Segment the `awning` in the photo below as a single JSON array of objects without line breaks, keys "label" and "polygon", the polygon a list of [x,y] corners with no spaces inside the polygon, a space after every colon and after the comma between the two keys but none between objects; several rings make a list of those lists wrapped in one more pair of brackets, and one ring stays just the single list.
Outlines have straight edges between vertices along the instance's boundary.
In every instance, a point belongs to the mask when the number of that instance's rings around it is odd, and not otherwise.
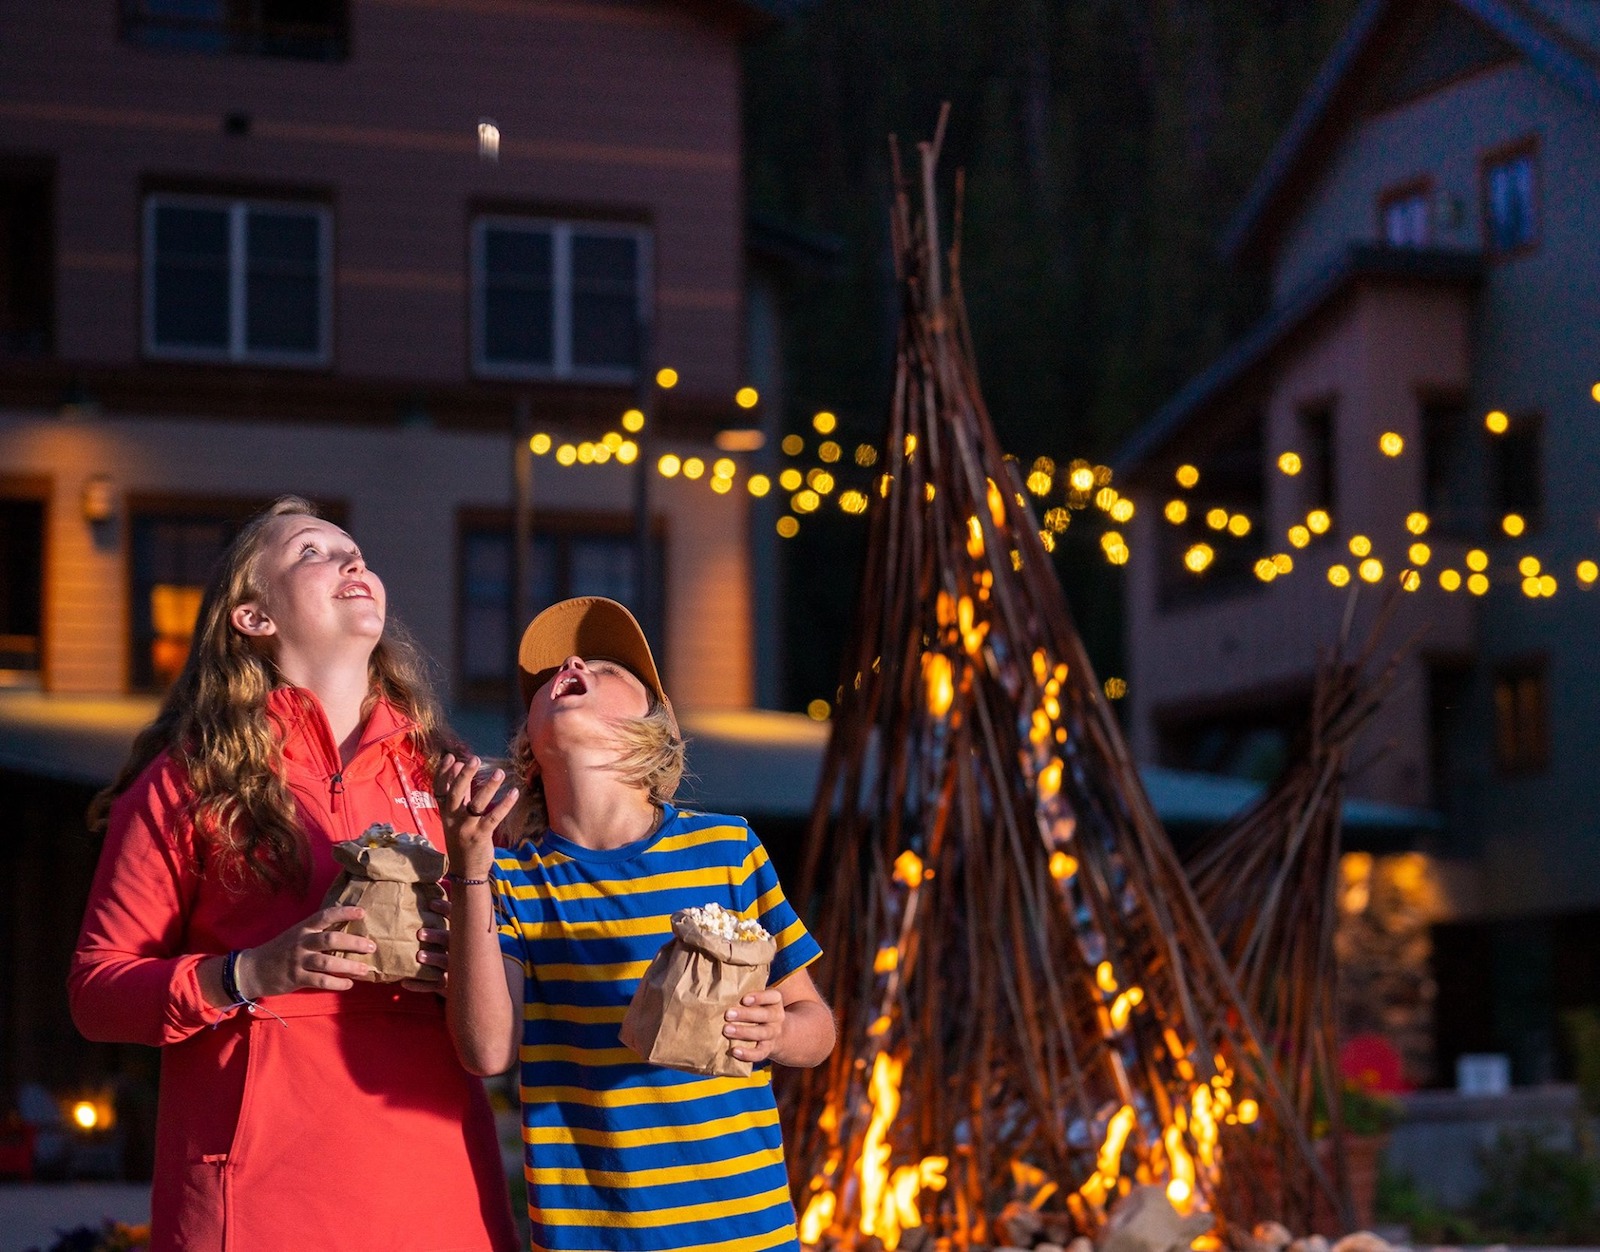
[{"label": "awning", "polygon": [[[680,719],[689,742],[688,773],[681,795],[690,805],[758,817],[800,819],[809,814],[829,727],[802,715],[762,710],[684,712]],[[136,733],[154,717],[159,703],[154,697],[52,695],[29,690],[0,691],[0,769],[94,786],[109,782],[125,759]],[[1215,826],[1244,809],[1262,792],[1259,784],[1222,776],[1145,766],[1140,772],[1156,812],[1169,825]],[[1344,824],[1351,829],[1394,835],[1439,827],[1443,819],[1431,811],[1353,799],[1344,804]],[[470,710],[454,715],[454,724],[479,754],[490,758],[504,752],[507,735],[503,716]]]}]

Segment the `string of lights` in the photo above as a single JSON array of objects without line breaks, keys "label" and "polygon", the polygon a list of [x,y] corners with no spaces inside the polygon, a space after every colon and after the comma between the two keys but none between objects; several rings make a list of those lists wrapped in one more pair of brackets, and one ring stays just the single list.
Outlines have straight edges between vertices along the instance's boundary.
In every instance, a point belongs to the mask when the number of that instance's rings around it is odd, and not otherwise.
[{"label": "string of lights", "polygon": [[[1402,590],[1415,593],[1431,583],[1444,593],[1483,596],[1510,574],[1494,568],[1487,549],[1467,546],[1457,561],[1435,561],[1434,545],[1426,541],[1434,520],[1423,510],[1408,513],[1393,557],[1365,533],[1351,534],[1342,550],[1313,549],[1334,531],[1335,521],[1328,507],[1313,507],[1285,530],[1283,550],[1261,553],[1250,570],[1264,584],[1319,566],[1328,584],[1339,589],[1358,581],[1377,585],[1396,567]],[[865,515],[873,491],[886,497],[894,479],[889,469],[878,469],[879,449],[860,442],[847,457],[836,414],[821,410],[811,420],[814,441],[797,432],[784,435],[779,448],[790,462],[774,478],[763,472],[744,473],[744,488],[755,499],[779,491],[788,495],[787,508],[775,523],[779,536],[793,540],[800,532],[803,519],[822,510],[830,498],[846,516]],[[1097,537],[1102,558],[1114,566],[1126,565],[1133,554],[1120,528],[1136,516],[1136,503],[1116,489],[1112,468],[1077,457],[1060,464],[1047,455],[1033,458],[1022,482],[1041,512],[1040,540],[1050,552],[1078,514],[1100,515],[1105,527]],[[1181,564],[1192,575],[1203,576],[1218,562],[1220,545],[1245,540],[1257,531],[1257,522],[1248,513],[1194,499],[1202,480],[1199,467],[1185,462],[1173,472],[1177,491],[1162,507],[1163,520],[1175,528],[1200,524],[1207,533],[1182,549]],[[607,431],[598,441],[560,442],[543,431],[532,436],[529,449],[537,456],[551,455],[559,466],[636,463],[641,452],[636,438],[647,420],[635,407],[621,414],[620,430]],[[736,455],[707,458],[692,450],[661,451],[653,469],[661,478],[703,481],[717,495],[733,492],[743,469]],[[1515,557],[1513,583],[1529,600],[1554,597],[1564,584],[1551,559],[1529,551]],[[1572,580],[1581,591],[1600,584],[1600,562],[1586,555],[1573,562]],[[1406,439],[1396,431],[1384,431],[1377,440],[1377,453],[1392,460],[1406,454]],[[1530,531],[1529,518],[1509,511],[1497,520],[1505,539],[1520,539]],[[1293,479],[1306,469],[1305,457],[1288,448],[1276,458],[1276,470]],[[1506,435],[1512,424],[1508,414],[1498,409],[1487,412],[1482,423],[1491,438]],[[727,431],[717,442],[729,451],[753,452],[761,442],[739,439],[745,432]],[[751,411],[761,402],[757,389],[745,385],[734,395],[738,407]],[[678,385],[679,373],[668,366],[657,372],[656,383],[664,391]],[[1118,700],[1127,693],[1125,679],[1106,679],[1106,696]],[[827,703],[818,699],[808,711],[821,720],[829,715]],[[908,438],[902,455],[910,460],[916,454],[915,436]],[[1599,381],[1590,390],[1591,399],[1600,404]]]}]

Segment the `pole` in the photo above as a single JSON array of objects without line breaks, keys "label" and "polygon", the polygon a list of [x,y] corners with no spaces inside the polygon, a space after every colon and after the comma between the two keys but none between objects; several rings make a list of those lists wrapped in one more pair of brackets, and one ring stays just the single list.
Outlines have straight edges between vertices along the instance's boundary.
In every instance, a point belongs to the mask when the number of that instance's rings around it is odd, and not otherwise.
[{"label": "pole", "polygon": [[520,692],[518,652],[522,632],[529,618],[528,588],[531,581],[532,454],[530,443],[532,420],[531,398],[525,393],[516,398],[512,422],[512,476],[513,502],[510,539],[509,586],[507,599],[509,660],[507,696],[512,725],[519,725],[524,715]]}]

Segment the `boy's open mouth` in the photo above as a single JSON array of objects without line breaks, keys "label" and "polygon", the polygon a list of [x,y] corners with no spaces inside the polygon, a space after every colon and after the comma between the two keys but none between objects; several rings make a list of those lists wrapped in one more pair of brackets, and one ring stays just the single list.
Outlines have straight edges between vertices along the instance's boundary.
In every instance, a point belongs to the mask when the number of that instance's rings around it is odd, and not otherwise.
[{"label": "boy's open mouth", "polygon": [[587,685],[581,673],[574,671],[566,671],[557,675],[552,684],[551,695],[551,700],[557,700],[565,696],[586,694],[587,690]]}]

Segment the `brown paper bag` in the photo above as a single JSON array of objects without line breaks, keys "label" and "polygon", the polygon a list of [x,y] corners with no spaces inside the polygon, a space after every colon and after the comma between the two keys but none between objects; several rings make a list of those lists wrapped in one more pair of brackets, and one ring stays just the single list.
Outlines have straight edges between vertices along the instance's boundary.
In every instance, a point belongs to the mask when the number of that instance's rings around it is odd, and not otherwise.
[{"label": "brown paper bag", "polygon": [[445,869],[445,854],[419,836],[400,836],[388,824],[373,824],[360,838],[335,844],[332,851],[343,872],[334,878],[322,906],[357,906],[366,911],[364,919],[337,925],[331,929],[371,938],[378,945],[372,954],[345,953],[340,954],[372,966],[377,981],[392,982],[408,979],[438,981],[443,974],[436,966],[420,964],[417,931],[421,926],[441,927],[443,922],[434,904],[444,896],[438,882]]},{"label": "brown paper bag", "polygon": [[707,933],[682,911],[672,917],[673,938],[663,945],[647,969],[628,1008],[620,1030],[621,1040],[647,1062],[703,1075],[746,1077],[753,1073],[752,1063],[731,1056],[732,1041],[722,1035],[727,1010],[737,1006],[744,995],[765,989],[777,950],[775,940],[731,940]]}]

